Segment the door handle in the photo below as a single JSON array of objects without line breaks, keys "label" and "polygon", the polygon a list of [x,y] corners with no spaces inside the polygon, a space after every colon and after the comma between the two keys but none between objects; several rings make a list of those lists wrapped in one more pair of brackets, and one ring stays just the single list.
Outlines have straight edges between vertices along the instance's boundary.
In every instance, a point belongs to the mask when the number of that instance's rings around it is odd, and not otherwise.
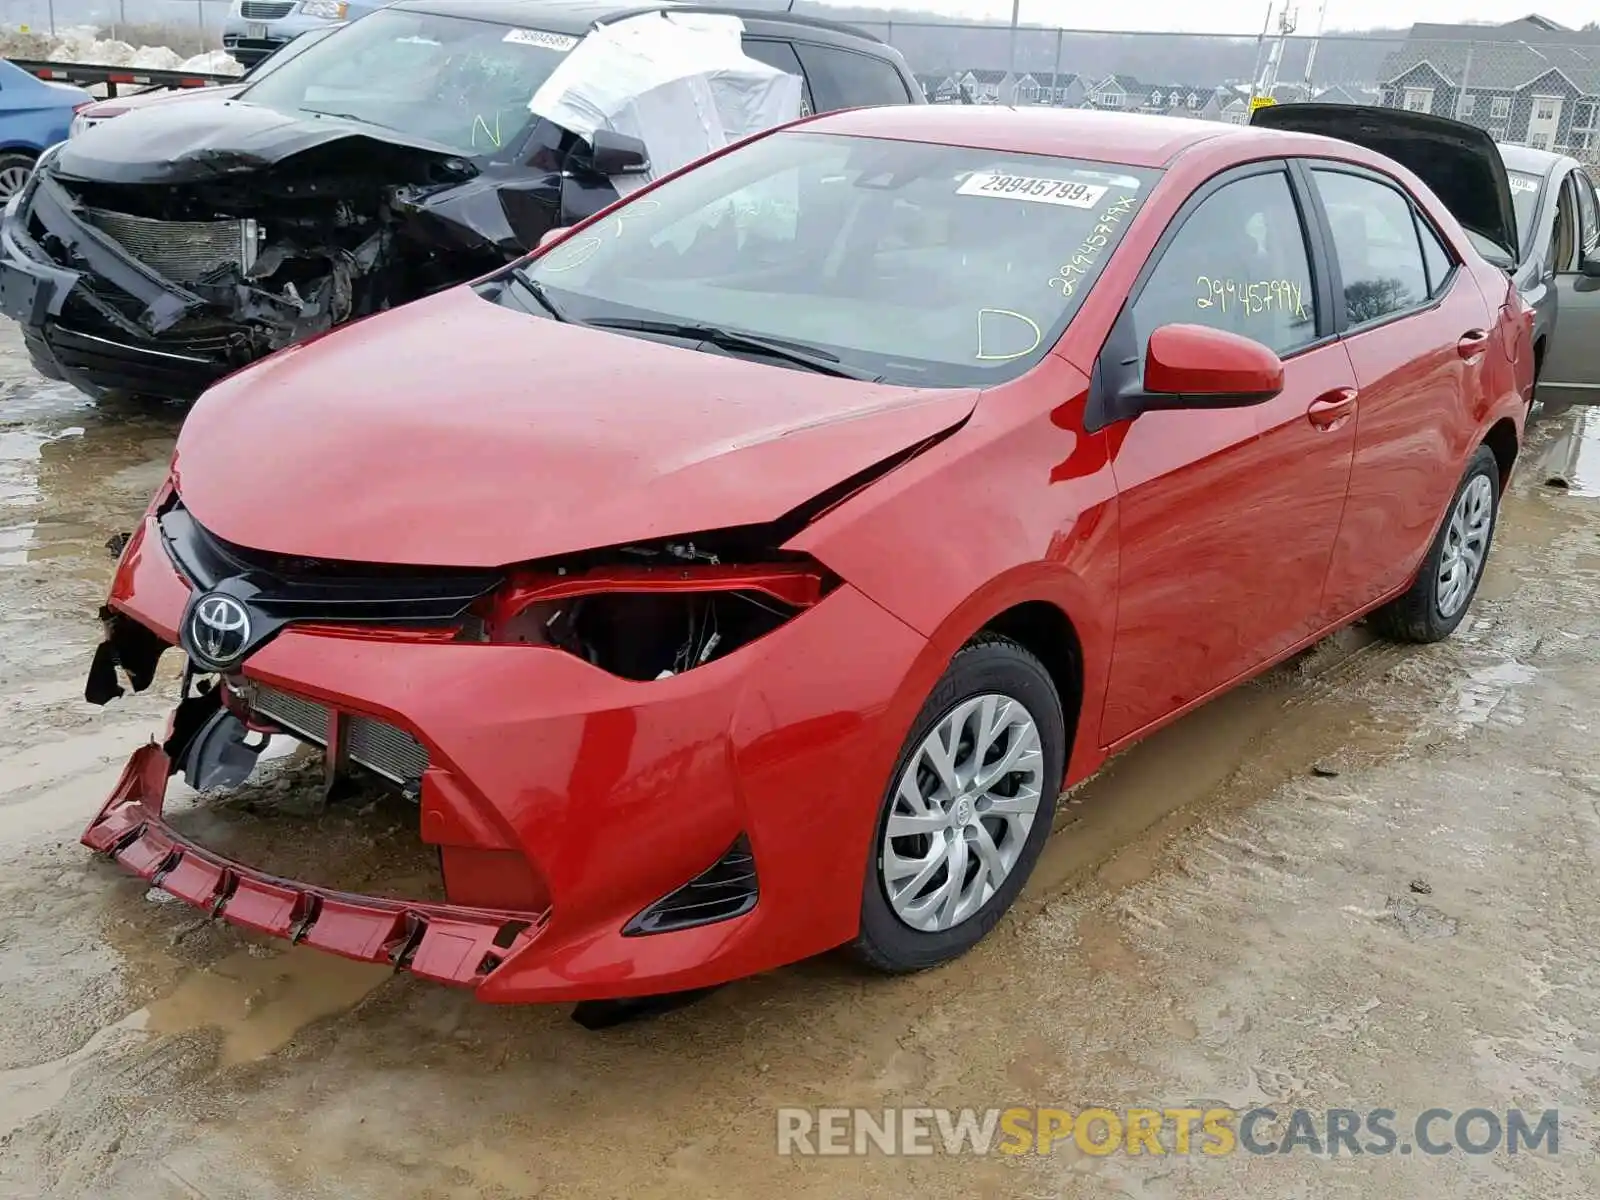
[{"label": "door handle", "polygon": [[1460,357],[1467,359],[1475,357],[1485,352],[1489,345],[1490,335],[1486,330],[1474,329],[1465,333],[1458,339],[1457,350]]},{"label": "door handle", "polygon": [[1313,426],[1321,430],[1330,431],[1345,423],[1355,412],[1358,393],[1357,389],[1350,387],[1341,387],[1322,394],[1310,403],[1307,410],[1307,418]]}]

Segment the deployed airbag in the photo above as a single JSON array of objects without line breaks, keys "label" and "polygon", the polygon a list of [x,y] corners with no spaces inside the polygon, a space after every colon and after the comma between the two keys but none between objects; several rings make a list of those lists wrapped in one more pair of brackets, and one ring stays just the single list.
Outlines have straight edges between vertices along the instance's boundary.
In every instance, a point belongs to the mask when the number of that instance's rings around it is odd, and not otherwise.
[{"label": "deployed airbag", "polygon": [[802,80],[746,56],[742,44],[743,22],[732,16],[654,12],[599,27],[560,63],[530,101],[529,110],[589,140],[599,128],[639,138],[649,150],[650,172],[613,180],[622,194],[743,137],[799,117],[802,105]]}]

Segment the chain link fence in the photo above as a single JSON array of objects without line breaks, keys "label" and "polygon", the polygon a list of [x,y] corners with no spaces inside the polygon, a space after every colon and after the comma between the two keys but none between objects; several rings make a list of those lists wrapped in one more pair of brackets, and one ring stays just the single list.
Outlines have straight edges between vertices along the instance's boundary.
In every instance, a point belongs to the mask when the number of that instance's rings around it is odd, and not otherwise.
[{"label": "chain link fence", "polygon": [[[897,47],[911,64],[932,101],[1039,104],[1149,112],[1245,124],[1253,103],[1310,100],[1350,104],[1377,104],[1459,118],[1487,129],[1497,140],[1567,153],[1590,163],[1600,162],[1600,27],[1569,31],[1532,17],[1502,25],[1415,25],[1406,36],[1335,33],[1316,37],[1115,32],[906,19],[855,19],[853,23]],[[216,46],[230,0],[5,0],[5,24],[45,34],[52,28],[92,25],[126,42],[171,45],[185,53]],[[843,18],[859,17],[858,10],[825,8],[803,1],[797,8]]]},{"label": "chain link fence", "polygon": [[206,48],[220,45],[221,28],[229,10],[230,0],[0,0],[0,25],[15,31],[25,27],[30,33],[54,37],[71,28],[92,27],[102,31],[103,36],[127,40],[124,34],[131,31],[146,31],[173,39],[165,44],[180,42],[185,46],[202,42]]}]

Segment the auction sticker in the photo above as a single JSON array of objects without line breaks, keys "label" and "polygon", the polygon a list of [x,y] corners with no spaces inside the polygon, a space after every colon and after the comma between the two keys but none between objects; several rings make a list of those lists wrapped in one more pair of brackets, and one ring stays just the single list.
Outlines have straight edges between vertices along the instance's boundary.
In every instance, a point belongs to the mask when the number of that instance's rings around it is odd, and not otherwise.
[{"label": "auction sticker", "polygon": [[1107,187],[1069,180],[987,172],[977,172],[969,176],[956,191],[961,195],[1006,198],[1085,209],[1094,207],[1106,193]]},{"label": "auction sticker", "polygon": [[1511,175],[1509,179],[1510,187],[1513,192],[1534,192],[1538,190],[1540,185],[1540,180],[1515,175]]},{"label": "auction sticker", "polygon": [[502,42],[535,46],[563,53],[571,51],[578,43],[578,38],[572,36],[531,29],[512,29],[505,34]]}]

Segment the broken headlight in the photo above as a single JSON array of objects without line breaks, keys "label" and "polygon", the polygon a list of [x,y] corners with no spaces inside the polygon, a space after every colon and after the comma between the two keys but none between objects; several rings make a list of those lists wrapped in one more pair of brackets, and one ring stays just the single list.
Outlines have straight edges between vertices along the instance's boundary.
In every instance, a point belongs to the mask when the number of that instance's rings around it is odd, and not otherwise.
[{"label": "broken headlight", "polygon": [[712,560],[641,566],[604,564],[571,571],[514,573],[482,610],[482,640],[500,644],[546,645],[565,650],[612,674],[635,680],[665,679],[711,662],[773,631],[818,602],[835,582],[820,566],[806,559],[755,565],[725,564]]}]

